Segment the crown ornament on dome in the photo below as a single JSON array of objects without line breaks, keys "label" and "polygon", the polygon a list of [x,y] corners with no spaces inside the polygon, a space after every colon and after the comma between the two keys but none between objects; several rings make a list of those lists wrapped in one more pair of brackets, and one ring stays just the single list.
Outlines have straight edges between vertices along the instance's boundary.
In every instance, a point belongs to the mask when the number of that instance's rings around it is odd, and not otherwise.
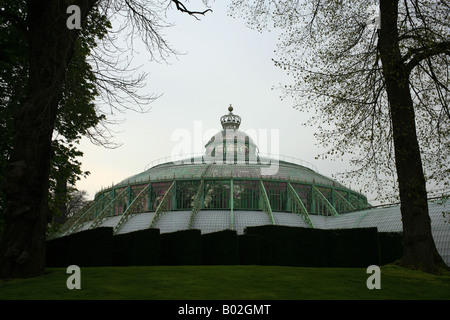
[{"label": "crown ornament on dome", "polygon": [[239,129],[239,128],[241,121],[241,117],[232,113],[233,109],[232,105],[230,104],[229,108],[228,106],[229,113],[226,115],[222,116],[220,120],[222,125],[223,129]]}]

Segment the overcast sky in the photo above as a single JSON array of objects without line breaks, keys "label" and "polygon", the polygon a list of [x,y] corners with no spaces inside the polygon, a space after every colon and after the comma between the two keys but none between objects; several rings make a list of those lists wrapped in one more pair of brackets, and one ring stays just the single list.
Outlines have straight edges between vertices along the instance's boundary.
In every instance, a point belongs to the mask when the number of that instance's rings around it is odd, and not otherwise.
[{"label": "overcast sky", "polygon": [[[112,129],[118,131],[114,140],[123,145],[118,149],[107,149],[94,145],[84,138],[79,148],[85,153],[82,159],[83,169],[92,173],[77,184],[78,189],[88,191],[90,200],[101,188],[108,187],[144,170],[149,163],[160,158],[170,157],[174,149],[180,146],[180,140],[175,139],[180,132],[190,132],[192,138],[200,133],[203,137],[203,146],[213,134],[221,129],[220,117],[228,112],[227,108],[232,103],[235,114],[242,117],[241,130],[256,133],[255,141],[261,148],[262,132],[267,134],[268,145],[267,152],[290,156],[312,163],[320,173],[332,177],[333,173],[349,169],[349,164],[344,161],[316,160],[315,156],[324,150],[315,144],[314,131],[301,125],[309,117],[292,108],[292,100],[280,100],[281,92],[275,88],[280,84],[288,84],[292,79],[273,64],[278,36],[273,32],[260,33],[247,27],[245,21],[227,16],[226,1],[217,1],[211,4],[213,11],[197,19],[173,10],[167,18],[176,25],[163,31],[174,49],[186,54],[168,59],[167,63],[149,62],[149,55],[142,48],[134,57],[138,65],[142,65],[142,71],[149,74],[145,89],[148,94],[163,94],[152,103],[150,112],[143,114],[131,112],[115,115],[111,119],[125,121]],[[271,150],[270,137],[275,131],[279,137],[279,146]],[[199,142],[192,140],[192,152],[198,151]],[[189,2],[193,10],[198,10],[201,2]],[[349,182],[341,181],[346,186],[352,187]]]}]

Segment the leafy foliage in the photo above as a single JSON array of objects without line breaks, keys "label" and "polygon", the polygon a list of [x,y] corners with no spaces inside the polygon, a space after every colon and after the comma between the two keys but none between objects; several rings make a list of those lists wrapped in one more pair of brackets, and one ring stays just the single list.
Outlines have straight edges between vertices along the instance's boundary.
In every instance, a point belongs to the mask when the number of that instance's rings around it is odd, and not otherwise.
[{"label": "leafy foliage", "polygon": [[[293,1],[234,0],[231,6],[231,15],[246,17],[249,25],[261,31],[273,28],[282,30],[274,64],[292,75],[292,84],[287,84],[282,88],[284,97],[294,98],[294,108],[312,114],[311,118],[305,125],[316,127],[318,131],[316,137],[328,151],[320,156],[337,158],[352,155],[351,162],[355,169],[342,175],[349,179],[356,176],[366,190],[377,188],[379,200],[393,200],[397,196],[392,187],[397,185],[391,122],[386,91],[377,44],[378,40],[377,29],[372,18],[377,17],[372,10],[377,8],[372,1],[321,1],[317,0]],[[449,75],[449,40],[450,34],[449,3],[442,1],[399,1],[399,18],[398,23],[401,51],[404,63],[410,70],[410,87],[416,114],[417,133],[428,187],[436,192],[448,191],[450,180],[450,166],[448,155],[450,150]],[[388,198],[382,198],[387,192]]]},{"label": "leafy foliage", "polygon": [[[65,6],[73,2],[62,1],[0,0],[0,31],[11,36],[10,28],[16,28],[22,37],[26,54],[20,56],[23,60],[22,71],[27,71],[20,75],[10,68],[9,59],[19,52],[0,49],[0,59],[4,59],[5,74],[12,75],[12,84],[24,84],[25,90],[5,90],[9,96],[18,95],[12,99],[8,96],[2,100],[2,116],[6,117],[2,129],[11,140],[10,147],[2,152],[2,162],[7,164],[0,177],[2,181],[0,188],[3,193],[2,213],[5,222],[0,243],[0,276],[5,278],[37,276],[43,273],[45,265],[45,234],[50,215],[48,203],[49,193],[49,180],[55,179],[55,186],[64,192],[69,177],[58,171],[57,178],[50,175],[56,159],[65,159],[56,155],[57,151],[70,151],[69,158],[77,154],[74,145],[82,132],[89,133],[89,137],[102,144],[105,131],[94,128],[94,136],[88,130],[92,123],[105,124],[100,111],[93,113],[90,98],[104,90],[107,97],[117,98],[116,91],[122,91],[136,104],[142,98],[134,89],[141,84],[143,77],[131,78],[116,77],[107,72],[112,70],[121,76],[126,69],[118,68],[116,61],[97,55],[94,60],[95,74],[81,64],[81,70],[76,69],[77,78],[85,82],[77,88],[70,88],[70,82],[66,84],[67,75],[73,65],[72,60],[76,47],[81,58],[93,53],[91,39],[101,39],[107,27],[107,17],[124,13],[130,18],[128,22],[134,34],[140,35],[149,49],[152,44],[160,53],[168,49],[160,32],[161,10],[153,12],[153,8],[167,7],[174,2],[178,10],[195,16],[205,14],[208,10],[202,12],[190,11],[180,1],[172,0],[166,2],[137,0],[87,0],[75,1],[79,6],[81,27],[89,31],[83,37],[78,30],[67,29]],[[66,112],[80,117],[81,113],[71,113],[72,109],[62,111],[64,104],[69,105],[72,98],[76,100],[85,97],[81,102],[88,110],[87,118],[92,121],[80,126],[81,123],[61,116],[55,121],[57,115]],[[81,90],[86,96],[70,95],[71,89]],[[11,84],[1,78],[2,91]],[[94,28],[89,30],[90,20]],[[99,17],[103,17],[101,22],[95,20]],[[68,148],[57,147],[68,144]],[[12,46],[8,49],[14,49],[14,40]],[[151,97],[143,101],[152,101]],[[98,92],[94,88],[102,88]],[[127,109],[135,109],[133,105]]]},{"label": "leafy foliage", "polygon": [[[95,106],[94,102],[99,94],[96,83],[96,76],[88,59],[92,49],[96,47],[96,41],[104,37],[111,25],[104,15],[103,16],[96,7],[91,13],[75,45],[75,52],[68,68],[67,80],[64,85],[63,93],[58,106],[58,113],[52,145],[53,152],[50,179],[50,205],[55,213],[58,213],[57,204],[62,201],[68,201],[69,192],[58,197],[57,180],[69,185],[74,186],[77,180],[89,174],[89,172],[81,170],[81,162],[76,159],[84,155],[76,146],[81,138],[87,134],[89,129],[96,127],[105,119],[105,115],[100,113]],[[26,15],[26,7],[24,2],[3,1],[0,10],[4,13],[0,15],[0,146],[1,157],[0,164],[0,179],[3,175],[12,146],[14,138],[12,134],[14,112],[21,104],[26,93],[28,63],[26,35],[22,29]],[[6,16],[20,17],[22,19],[14,25]]]}]

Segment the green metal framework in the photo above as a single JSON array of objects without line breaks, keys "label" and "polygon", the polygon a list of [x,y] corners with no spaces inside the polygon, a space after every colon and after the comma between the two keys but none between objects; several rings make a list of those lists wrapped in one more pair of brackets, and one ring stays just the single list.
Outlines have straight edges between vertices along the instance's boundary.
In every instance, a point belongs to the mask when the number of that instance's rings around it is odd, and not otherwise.
[{"label": "green metal framework", "polygon": [[91,201],[86,205],[79,211],[70,217],[66,222],[61,228],[59,232],[50,238],[54,238],[59,237],[64,235],[69,232],[68,231],[77,221],[80,217],[84,215],[84,213],[92,207],[96,203],[95,201]]},{"label": "green metal framework", "polygon": [[363,219],[364,218],[369,214],[372,212],[370,210],[366,212],[362,214],[361,214],[354,224],[353,227],[354,228],[356,228],[360,223]]},{"label": "green metal framework", "polygon": [[233,180],[233,209],[240,210],[240,209],[245,210],[260,210],[259,197],[259,181],[243,180],[245,181],[239,180]]},{"label": "green metal framework", "polygon": [[90,229],[92,229],[100,225],[107,216],[111,214],[115,207],[117,203],[126,199],[129,190],[130,189],[126,188],[118,194],[113,200],[108,203],[100,213],[99,216],[98,214],[89,228]]},{"label": "green metal framework", "polygon": [[349,196],[349,201],[355,208],[359,210],[362,209],[370,208],[371,206],[367,203],[363,201],[357,196],[354,196],[356,195],[350,193]]},{"label": "green metal framework", "polygon": [[111,192],[109,192],[105,194],[97,201],[85,211],[79,217],[72,225],[64,235],[68,235],[76,232],[80,229],[83,224],[87,222],[92,220],[95,216],[97,210],[101,209],[103,206],[111,201],[112,196]]},{"label": "green metal framework", "polygon": [[[172,185],[175,181],[174,189],[171,190],[175,191],[177,185],[176,181],[173,180],[169,181],[171,180],[168,181],[152,183],[152,187],[148,194],[147,204],[148,210],[148,211],[152,211],[152,212],[157,210],[165,195],[167,191]],[[175,204],[171,201],[169,201],[168,204],[170,209],[172,209],[172,207],[176,207],[176,202]]]},{"label": "green metal framework", "polygon": [[325,207],[327,211],[327,214],[325,215],[330,215],[339,216],[338,212],[335,209],[332,205],[322,193],[314,186],[312,186],[312,194],[315,199],[319,201],[319,203]]},{"label": "green metal framework", "polygon": [[[273,212],[282,211],[300,215],[309,226],[315,228],[310,215],[337,216],[341,214],[370,207],[365,198],[356,193],[349,190],[327,185],[304,183],[297,181],[274,179],[260,179],[241,177],[214,178],[163,180],[139,182],[125,186],[104,190],[91,205],[86,207],[66,223],[61,231],[60,236],[77,232],[87,221],[92,221],[90,228],[94,228],[100,225],[109,216],[118,214],[122,216],[114,229],[114,233],[118,232],[124,223],[134,214],[142,212],[155,212],[149,227],[154,227],[161,216],[169,211],[178,210],[191,210],[189,228],[192,228],[195,218],[200,210],[230,210],[230,227],[234,230],[235,210],[262,210],[267,214],[272,224],[275,224]],[[120,194],[115,195],[118,189]]]},{"label": "green metal framework", "polygon": [[342,213],[343,212],[348,212],[353,211],[356,209],[355,208],[345,197],[341,195],[339,191],[332,190],[334,197],[334,206],[338,212]]},{"label": "green metal framework", "polygon": [[189,229],[192,229],[194,219],[198,212],[201,210],[202,206],[202,200],[204,196],[204,182],[202,179],[201,181],[196,194],[194,198],[194,203],[192,211],[190,216],[189,225]]},{"label": "green metal framework", "polygon": [[262,200],[262,210],[267,213],[272,224],[276,224],[275,223],[271,207],[269,199],[263,182],[260,179],[260,197]]},{"label": "green metal framework", "polygon": [[271,181],[264,181],[263,184],[265,188],[267,196],[269,200],[271,207],[272,211],[288,211],[287,202],[287,182]]},{"label": "green metal framework", "polygon": [[174,204],[172,210],[183,209],[192,209],[194,206],[195,196],[198,189],[200,183],[197,181],[178,181],[176,185],[176,192]]},{"label": "green metal framework", "polygon": [[151,187],[151,183],[148,183],[133,200],[122,215],[119,221],[113,230],[114,234],[115,234],[119,231],[122,226],[133,214],[144,211],[143,208],[144,207],[143,202],[145,196],[147,196],[147,192],[149,191]]},{"label": "green metal framework", "polygon": [[302,201],[297,193],[290,183],[288,183],[287,192],[291,200],[291,212],[300,215],[304,220],[311,228],[315,228],[315,227]]},{"label": "green metal framework", "polygon": [[164,195],[156,210],[151,222],[150,223],[149,227],[152,228],[154,227],[156,223],[160,218],[163,215],[169,211],[170,211],[170,203],[172,200],[172,195],[175,188],[174,189],[175,184],[175,180],[170,186]]},{"label": "green metal framework", "polygon": [[234,181],[232,178],[230,181],[230,218],[230,224],[231,230],[234,230],[234,195],[235,197],[234,190]]},{"label": "green metal framework", "polygon": [[208,180],[205,183],[204,199],[203,204],[203,208],[214,209],[230,209],[230,200],[231,194],[230,189],[231,179],[223,179],[219,180]]}]

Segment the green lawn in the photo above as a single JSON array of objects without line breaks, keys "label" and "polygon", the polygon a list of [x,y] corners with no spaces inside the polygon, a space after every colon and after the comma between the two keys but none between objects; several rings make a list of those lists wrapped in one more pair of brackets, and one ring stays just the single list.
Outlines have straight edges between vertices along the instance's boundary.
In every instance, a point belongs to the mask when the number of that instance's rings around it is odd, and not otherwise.
[{"label": "green lawn", "polygon": [[386,266],[381,268],[381,290],[369,290],[366,285],[366,280],[371,275],[366,273],[366,269],[332,268],[308,268],[264,266],[152,266],[150,267],[139,267],[81,268],[81,290],[69,290],[66,285],[66,280],[70,275],[66,273],[66,269],[48,269],[46,275],[35,278],[5,281],[0,281],[0,300],[15,299],[43,299],[47,300],[72,299],[115,299],[190,300],[194,299],[211,300],[217,299],[230,300],[238,300],[253,299],[257,300],[330,299],[417,299],[450,300],[450,272],[440,276],[435,276],[421,272],[403,269],[397,266]]}]

